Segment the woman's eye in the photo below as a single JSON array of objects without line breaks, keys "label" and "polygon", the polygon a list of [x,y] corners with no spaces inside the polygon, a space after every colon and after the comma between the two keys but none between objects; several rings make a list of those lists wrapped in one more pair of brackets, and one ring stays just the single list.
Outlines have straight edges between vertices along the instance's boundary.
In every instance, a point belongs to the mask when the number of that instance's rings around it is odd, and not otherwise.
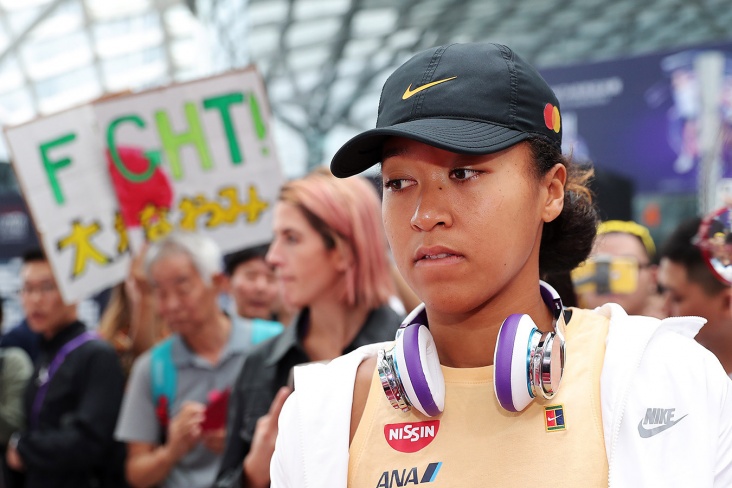
[{"label": "woman's eye", "polygon": [[412,185],[409,180],[403,179],[391,179],[393,180],[388,180],[384,182],[384,188],[391,191],[398,191],[402,190],[407,187]]},{"label": "woman's eye", "polygon": [[466,180],[471,178],[479,174],[479,171],[463,168],[459,168],[452,170],[450,174],[451,178],[458,180]]}]

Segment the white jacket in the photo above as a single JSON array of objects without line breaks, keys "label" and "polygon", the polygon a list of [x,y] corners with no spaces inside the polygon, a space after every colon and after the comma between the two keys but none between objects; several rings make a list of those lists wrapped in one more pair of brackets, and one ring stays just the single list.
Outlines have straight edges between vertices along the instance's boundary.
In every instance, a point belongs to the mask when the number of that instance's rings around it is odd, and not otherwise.
[{"label": "white jacket", "polygon": [[[706,320],[698,317],[659,319],[627,315],[619,305],[609,303],[596,311],[610,318],[601,383],[602,415],[606,449],[609,465],[609,487],[732,487],[732,383],[714,355],[692,340]],[[297,368],[295,372],[296,391],[286,402],[279,418],[279,434],[271,467],[272,488],[346,487],[347,482],[350,418],[356,369],[364,359],[374,354],[385,344],[375,344],[363,347],[326,365],[313,365]],[[674,432],[661,436],[655,435],[671,427]],[[652,418],[644,424],[647,415]]]}]

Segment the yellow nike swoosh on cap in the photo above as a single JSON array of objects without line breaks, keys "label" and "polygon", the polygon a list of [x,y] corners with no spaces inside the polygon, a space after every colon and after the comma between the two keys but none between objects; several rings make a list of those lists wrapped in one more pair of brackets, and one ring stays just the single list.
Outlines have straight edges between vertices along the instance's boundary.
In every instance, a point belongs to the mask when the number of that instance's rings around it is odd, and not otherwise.
[{"label": "yellow nike swoosh on cap", "polygon": [[411,89],[412,85],[410,84],[408,88],[407,88],[402,96],[402,99],[405,100],[418,93],[426,89],[431,87],[457,78],[457,75],[446,79],[439,80],[425,84],[418,87],[413,90]]}]

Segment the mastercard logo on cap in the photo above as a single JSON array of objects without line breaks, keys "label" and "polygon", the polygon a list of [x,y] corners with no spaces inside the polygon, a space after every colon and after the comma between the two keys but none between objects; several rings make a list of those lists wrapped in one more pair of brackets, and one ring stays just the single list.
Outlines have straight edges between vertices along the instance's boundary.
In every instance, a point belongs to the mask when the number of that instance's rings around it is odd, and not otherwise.
[{"label": "mastercard logo on cap", "polygon": [[550,103],[547,103],[544,108],[544,121],[547,128],[554,131],[555,133],[559,133],[561,128],[561,119],[558,107],[555,106]]}]

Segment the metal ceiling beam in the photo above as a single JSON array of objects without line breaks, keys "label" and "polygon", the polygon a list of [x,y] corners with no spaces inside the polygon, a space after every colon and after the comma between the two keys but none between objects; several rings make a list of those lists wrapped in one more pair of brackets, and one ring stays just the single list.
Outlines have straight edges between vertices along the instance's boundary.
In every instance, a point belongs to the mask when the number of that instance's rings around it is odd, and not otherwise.
[{"label": "metal ceiling beam", "polygon": [[[367,61],[356,84],[351,92],[353,96],[348,98],[348,102],[342,105],[335,110],[332,119],[332,124],[344,123],[348,125],[360,129],[364,129],[363,124],[355,123],[350,119],[349,113],[361,93],[372,83],[376,76],[380,74],[383,69],[375,67],[373,58],[367,59]],[[411,11],[417,4],[419,0],[406,0],[401,2],[397,12],[397,24],[394,31],[396,32],[409,27],[410,15]],[[391,53],[386,66],[390,67],[396,64],[403,51],[395,48]],[[411,51],[416,50],[422,43],[427,33],[427,29],[422,29],[419,36],[414,43],[407,48]],[[382,38],[381,48],[384,48],[389,37]]]},{"label": "metal ceiling beam", "polygon": [[[273,110],[283,122],[302,134],[311,151],[310,161],[319,163],[323,139],[336,125],[364,129],[364,121],[355,120],[351,113],[355,104],[367,96],[374,96],[374,81],[395,67],[404,56],[434,44],[443,44],[459,37],[474,40],[483,40],[496,35],[519,40],[521,53],[528,61],[540,66],[542,59],[566,63],[591,61],[603,57],[648,51],[673,41],[684,42],[683,34],[670,38],[648,35],[665,29],[664,20],[673,21],[680,7],[693,8],[685,17],[696,38],[701,38],[700,29],[709,28],[709,40],[728,38],[732,32],[718,11],[705,0],[654,0],[640,7],[631,0],[622,0],[618,3],[579,0],[551,1],[539,12],[519,2],[486,2],[482,0],[447,0],[428,2],[417,0],[351,0],[347,11],[335,15],[341,22],[335,34],[327,40],[298,45],[299,50],[311,46],[327,50],[327,58],[318,74],[319,81],[307,92],[299,73],[291,68],[293,46],[287,40],[299,22],[294,12],[300,0],[281,0],[287,9],[280,20],[267,20],[266,25],[278,30],[279,42],[267,55],[271,62],[264,79],[268,85],[278,80],[291,88],[292,94],[285,97],[293,111],[303,110],[306,121],[278,110],[278,100],[273,100]],[[376,29],[369,39],[379,47],[364,60],[363,69],[351,85],[344,83],[351,95],[335,102],[332,88],[339,86],[339,68],[343,61],[346,47],[353,34],[354,22],[360,12],[381,7],[396,9],[397,15],[395,33],[410,29],[416,31],[416,39],[409,46],[397,47],[391,43],[393,34],[383,34]],[[426,7],[430,11],[418,16],[412,9]],[[599,30],[586,25],[584,18],[598,23]],[[505,23],[520,26],[523,32],[513,32]],[[233,50],[245,48],[241,44],[229,39]],[[657,11],[661,16],[639,17],[650,11]],[[314,75],[309,67],[308,80]],[[615,36],[615,40],[609,45],[608,40]],[[226,0],[210,0],[222,3]]]},{"label": "metal ceiling beam", "polygon": [[272,77],[278,70],[284,66],[286,76],[290,82],[296,97],[300,99],[303,95],[295,76],[286,64],[285,59],[289,51],[286,41],[287,36],[294,23],[294,7],[297,0],[288,0],[287,14],[281,25],[281,29],[278,41],[278,49],[273,61],[268,72],[265,76],[265,84],[268,85],[271,81]]},{"label": "metal ceiling beam", "polygon": [[53,0],[52,2],[45,6],[23,31],[13,38],[12,40],[6,48],[0,55],[0,65],[4,62],[8,55],[17,50],[20,46],[33,31],[39,25],[51,15],[56,9],[60,5],[67,0]]},{"label": "metal ceiling beam", "polygon": [[337,68],[343,56],[346,44],[352,37],[353,25],[353,21],[357,13],[362,10],[362,0],[352,0],[348,9],[343,16],[340,27],[331,46],[330,54],[327,61],[325,62],[324,69],[320,82],[316,87],[317,92],[312,95],[317,95],[310,99],[311,110],[307,112],[310,120],[317,127],[324,130],[328,130],[332,129],[332,124],[328,123],[324,124],[324,118],[328,108],[332,92],[331,88],[336,80],[337,74]]},{"label": "metal ceiling beam", "polygon": [[81,8],[83,19],[83,28],[90,46],[93,67],[103,93],[107,93],[107,85],[102,66],[102,62],[99,56],[97,48],[97,41],[93,26],[91,13],[87,4],[85,1],[81,0]]},{"label": "metal ceiling beam", "polygon": [[[31,78],[27,68],[21,56],[16,56],[18,69],[24,81],[24,86],[26,86],[29,92],[34,113],[40,113],[40,106],[37,87]],[[8,32],[10,32],[10,27],[6,11],[2,10],[0,17],[0,22],[2,23],[2,27]]]},{"label": "metal ceiling beam", "polygon": [[159,0],[153,0],[153,7],[156,11],[158,15],[159,26],[163,35],[163,47],[165,54],[166,62],[166,71],[168,78],[167,82],[171,83],[175,81],[176,64],[172,48],[173,37],[170,32],[165,17],[165,5]]}]

